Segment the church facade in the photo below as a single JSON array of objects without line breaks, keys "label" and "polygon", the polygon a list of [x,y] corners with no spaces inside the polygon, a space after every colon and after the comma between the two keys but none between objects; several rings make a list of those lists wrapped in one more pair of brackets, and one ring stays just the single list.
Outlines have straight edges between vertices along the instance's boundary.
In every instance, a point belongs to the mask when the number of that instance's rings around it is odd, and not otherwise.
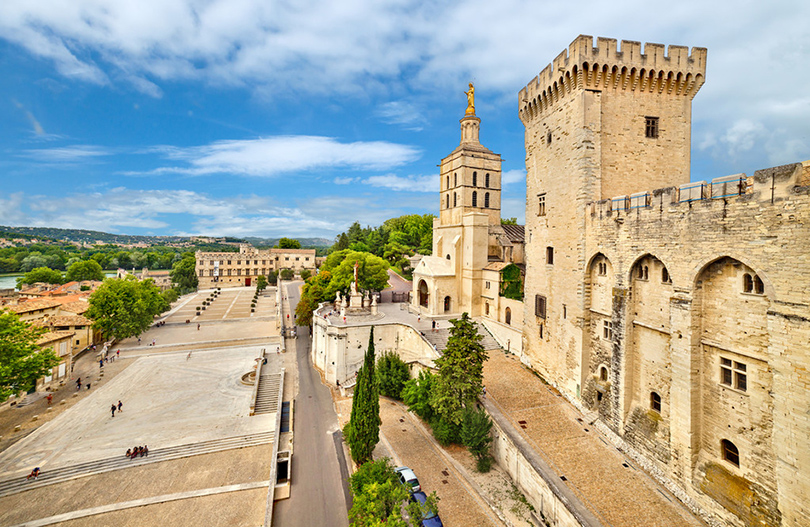
[{"label": "church facade", "polygon": [[690,182],[691,102],[705,80],[707,49],[622,42],[619,49],[615,40],[580,36],[519,93],[519,116],[525,127],[527,182],[526,229],[526,271],[522,359],[584,411],[592,414],[654,473],[728,525],[810,525],[810,283],[807,270],[810,257],[810,161],[697,182]]}]

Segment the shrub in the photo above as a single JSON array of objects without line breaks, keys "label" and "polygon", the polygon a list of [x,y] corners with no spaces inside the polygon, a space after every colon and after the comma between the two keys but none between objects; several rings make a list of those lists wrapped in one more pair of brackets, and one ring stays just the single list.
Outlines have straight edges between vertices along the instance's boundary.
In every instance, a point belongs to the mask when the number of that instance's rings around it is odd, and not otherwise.
[{"label": "shrub", "polygon": [[432,420],[435,413],[430,403],[430,394],[432,386],[435,380],[435,375],[427,371],[422,370],[419,374],[417,378],[406,381],[400,394],[403,400],[413,412],[423,420],[429,422]]},{"label": "shrub", "polygon": [[487,472],[491,467],[491,457],[489,451],[490,445],[493,439],[490,433],[493,425],[492,421],[483,409],[474,410],[470,408],[465,408],[463,415],[460,436],[462,442],[476,459],[478,472]]},{"label": "shrub", "polygon": [[410,377],[408,367],[397,354],[391,352],[387,352],[382,355],[378,361],[377,370],[377,377],[381,395],[383,395],[397,399],[401,399],[401,393],[404,386]]},{"label": "shrub", "polygon": [[431,423],[431,425],[435,439],[443,446],[447,446],[454,443],[459,443],[461,440],[461,426],[447,420],[437,417]]}]

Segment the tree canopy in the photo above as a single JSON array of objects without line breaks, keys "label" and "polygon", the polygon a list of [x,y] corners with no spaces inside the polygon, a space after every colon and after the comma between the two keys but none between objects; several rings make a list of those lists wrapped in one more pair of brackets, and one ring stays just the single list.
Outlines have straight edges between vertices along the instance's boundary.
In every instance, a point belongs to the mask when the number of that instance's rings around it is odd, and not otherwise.
[{"label": "tree canopy", "polygon": [[393,264],[405,256],[410,256],[417,252],[421,254],[431,254],[432,248],[432,226],[435,216],[429,215],[406,215],[386,220],[381,226],[362,228],[358,222],[354,222],[347,231],[337,236],[335,242],[330,251],[334,252],[348,249],[369,252],[379,257],[383,257]]},{"label": "tree canopy", "polygon": [[17,279],[17,288],[24,284],[32,284],[40,282],[51,284],[61,284],[65,282],[61,272],[47,267],[37,267],[25,273],[25,275]]},{"label": "tree canopy", "polygon": [[298,240],[289,238],[283,237],[278,242],[277,248],[286,249],[301,249],[301,244]]},{"label": "tree canopy", "polygon": [[68,267],[66,275],[66,282],[75,281],[94,280],[103,281],[105,277],[101,265],[96,261],[91,259],[91,260],[82,261],[80,260],[73,263]]},{"label": "tree canopy", "polygon": [[105,339],[114,338],[118,340],[138,335],[150,327],[155,316],[168,309],[169,305],[159,290],[151,280],[138,281],[132,275],[122,279],[106,279],[102,284],[89,298],[90,307],[84,315],[93,320],[93,327],[101,331]]},{"label": "tree canopy", "polygon": [[335,252],[329,255],[321,267],[321,271],[331,272],[331,279],[326,291],[326,300],[334,299],[337,291],[348,292],[354,277],[354,264],[358,262],[358,290],[380,291],[388,287],[388,276],[387,271],[389,266],[386,261],[370,253],[347,250]]},{"label": "tree canopy", "polygon": [[355,386],[350,419],[344,429],[344,435],[349,446],[351,455],[356,463],[362,464],[371,460],[373,449],[379,441],[379,430],[381,423],[379,412],[379,390],[375,370],[374,330],[372,325],[369,338],[369,344],[364,359],[364,363],[357,375],[357,381]]},{"label": "tree canopy", "polygon": [[183,294],[196,290],[198,286],[198,279],[196,271],[196,259],[193,253],[186,253],[181,260],[174,263],[170,275],[173,285]]},{"label": "tree canopy", "polygon": [[441,418],[456,425],[461,425],[464,408],[473,406],[483,388],[483,364],[489,357],[480,342],[482,337],[478,332],[477,325],[465,311],[460,319],[450,319],[452,326],[446,349],[441,357],[435,361],[438,371],[431,393],[431,404]]},{"label": "tree canopy", "polygon": [[35,343],[47,329],[35,327],[28,323],[21,321],[17,314],[6,311],[0,311],[0,400],[4,400],[13,393],[27,390],[34,386],[38,378],[50,373],[51,369],[59,363],[60,359],[51,348],[42,349]]}]

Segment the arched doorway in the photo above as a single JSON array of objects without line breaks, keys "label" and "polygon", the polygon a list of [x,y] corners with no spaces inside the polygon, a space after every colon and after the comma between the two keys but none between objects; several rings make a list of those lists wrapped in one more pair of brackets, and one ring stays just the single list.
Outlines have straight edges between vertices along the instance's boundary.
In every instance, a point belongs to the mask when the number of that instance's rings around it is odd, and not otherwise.
[{"label": "arched doorway", "polygon": [[505,322],[507,325],[511,325],[511,308],[507,307],[505,311]]},{"label": "arched doorway", "polygon": [[423,279],[419,284],[419,290],[418,288],[419,296],[419,305],[423,307],[428,307],[428,301],[429,297],[428,288],[426,283]]},{"label": "arched doorway", "polygon": [[444,310],[445,312],[449,312],[451,308],[451,300],[450,296],[446,296],[444,299]]}]

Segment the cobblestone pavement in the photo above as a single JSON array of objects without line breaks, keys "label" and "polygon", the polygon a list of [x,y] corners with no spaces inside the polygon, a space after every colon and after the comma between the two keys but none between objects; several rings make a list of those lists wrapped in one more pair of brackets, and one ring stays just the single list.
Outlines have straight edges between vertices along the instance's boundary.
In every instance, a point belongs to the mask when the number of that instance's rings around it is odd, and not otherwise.
[{"label": "cobblestone pavement", "polygon": [[607,441],[596,429],[581,421],[579,412],[550,387],[542,382],[522,365],[516,356],[500,352],[492,352],[484,367],[484,380],[488,395],[545,461],[549,463],[586,506],[600,518],[604,525],[616,527],[667,527],[704,525],[679,502]]}]

